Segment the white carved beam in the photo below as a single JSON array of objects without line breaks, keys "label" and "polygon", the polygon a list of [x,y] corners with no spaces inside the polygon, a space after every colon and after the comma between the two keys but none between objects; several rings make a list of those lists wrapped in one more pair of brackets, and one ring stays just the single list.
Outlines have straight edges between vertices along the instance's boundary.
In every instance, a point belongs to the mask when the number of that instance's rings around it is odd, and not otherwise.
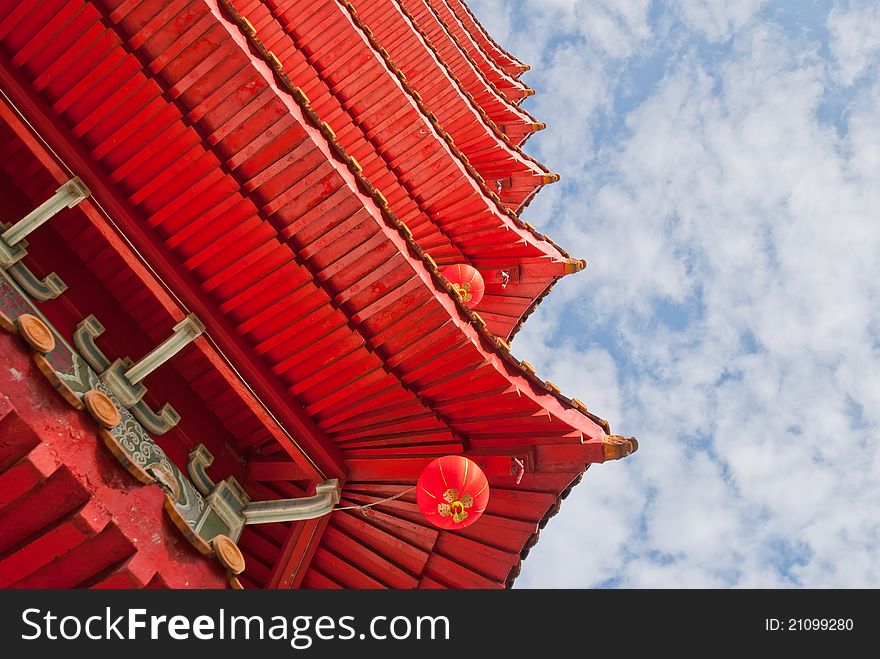
[{"label": "white carved beam", "polygon": [[174,327],[172,336],[158,346],[138,362],[125,371],[124,375],[132,385],[136,385],[143,381],[147,376],[169,360],[181,350],[205,331],[205,327],[194,314],[190,314]]},{"label": "white carved beam", "polygon": [[250,502],[244,508],[245,524],[256,524],[278,522],[298,521],[320,517],[330,513],[340,501],[340,487],[337,479],[331,479],[316,486],[316,494],[309,497],[256,502]]},{"label": "white carved beam", "polygon": [[17,244],[63,209],[73,207],[91,194],[89,190],[79,177],[75,177],[58,188],[53,196],[16,223],[2,233],[0,237],[10,247]]}]

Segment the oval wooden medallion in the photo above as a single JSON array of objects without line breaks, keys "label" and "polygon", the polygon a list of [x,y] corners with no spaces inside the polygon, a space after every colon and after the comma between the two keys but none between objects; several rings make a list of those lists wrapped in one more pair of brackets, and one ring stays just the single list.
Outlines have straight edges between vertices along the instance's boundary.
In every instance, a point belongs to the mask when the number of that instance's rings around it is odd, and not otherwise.
[{"label": "oval wooden medallion", "polygon": [[17,321],[18,328],[20,333],[27,343],[35,350],[40,353],[46,354],[54,350],[56,345],[54,337],[51,331],[45,323],[34,315],[28,314],[22,314]]},{"label": "oval wooden medallion", "polygon": [[100,391],[93,389],[83,394],[83,399],[86,409],[93,418],[103,427],[107,429],[112,429],[121,422],[121,416],[119,411],[113,402],[107,395]]},{"label": "oval wooden medallion", "polygon": [[240,550],[237,545],[232,539],[225,535],[219,535],[212,539],[212,545],[219,561],[227,570],[234,574],[239,574],[243,572],[245,568],[245,560]]}]

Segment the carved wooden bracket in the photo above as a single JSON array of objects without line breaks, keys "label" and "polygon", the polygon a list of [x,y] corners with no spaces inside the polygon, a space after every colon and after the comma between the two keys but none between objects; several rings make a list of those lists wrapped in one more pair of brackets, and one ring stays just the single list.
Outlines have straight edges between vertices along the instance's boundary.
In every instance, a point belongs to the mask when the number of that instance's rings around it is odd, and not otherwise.
[{"label": "carved wooden bracket", "polygon": [[321,517],[331,512],[340,499],[340,488],[338,480],[333,479],[317,485],[315,495],[299,498],[252,502],[233,476],[215,483],[204,470],[213,463],[213,456],[204,445],[199,444],[190,451],[187,470],[195,486],[206,499],[207,507],[194,530],[205,538],[202,528],[213,532],[220,523],[228,529],[222,532],[234,540],[238,539],[244,525],[265,523],[299,521]]},{"label": "carved wooden bracket", "polygon": [[174,327],[172,335],[137,363],[126,356],[111,362],[96,344],[95,339],[103,333],[105,328],[92,314],[78,324],[73,338],[78,350],[89,365],[100,374],[100,379],[147,430],[154,434],[165,434],[179,422],[180,416],[168,403],[164,404],[157,413],[142,400],[148,391],[141,381],[170,359],[204,331],[204,325],[191,313]]},{"label": "carved wooden bracket", "polygon": [[65,208],[71,208],[90,195],[90,191],[79,178],[75,177],[58,188],[53,196],[14,224],[0,223],[0,266],[8,272],[30,297],[42,301],[53,299],[66,290],[66,286],[56,273],[51,273],[43,279],[39,279],[21,261],[27,254],[27,242],[25,238]]}]

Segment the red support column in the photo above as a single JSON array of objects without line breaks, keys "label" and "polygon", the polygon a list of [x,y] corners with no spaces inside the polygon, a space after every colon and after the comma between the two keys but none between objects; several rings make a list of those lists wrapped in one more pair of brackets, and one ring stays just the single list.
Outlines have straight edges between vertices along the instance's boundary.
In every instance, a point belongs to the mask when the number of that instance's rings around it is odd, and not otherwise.
[{"label": "red support column", "polygon": [[266,584],[266,588],[291,589],[299,588],[316,550],[327,526],[330,516],[326,515],[322,517],[293,524],[289,535],[278,557]]}]

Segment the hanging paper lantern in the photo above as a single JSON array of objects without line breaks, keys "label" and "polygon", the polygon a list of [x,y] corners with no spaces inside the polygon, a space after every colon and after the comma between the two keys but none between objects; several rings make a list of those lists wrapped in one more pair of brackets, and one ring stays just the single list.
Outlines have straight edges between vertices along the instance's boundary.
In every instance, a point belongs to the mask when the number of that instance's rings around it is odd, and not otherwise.
[{"label": "hanging paper lantern", "polygon": [[458,264],[444,268],[442,273],[459,291],[463,300],[469,308],[474,308],[479,304],[485,291],[485,286],[484,281],[480,273],[472,266],[465,264]]},{"label": "hanging paper lantern", "polygon": [[418,480],[416,498],[419,509],[431,524],[442,529],[452,530],[464,528],[475,522],[482,514],[487,505],[489,497],[489,486],[485,475],[477,464],[463,456],[450,455],[437,458],[425,467]]}]

